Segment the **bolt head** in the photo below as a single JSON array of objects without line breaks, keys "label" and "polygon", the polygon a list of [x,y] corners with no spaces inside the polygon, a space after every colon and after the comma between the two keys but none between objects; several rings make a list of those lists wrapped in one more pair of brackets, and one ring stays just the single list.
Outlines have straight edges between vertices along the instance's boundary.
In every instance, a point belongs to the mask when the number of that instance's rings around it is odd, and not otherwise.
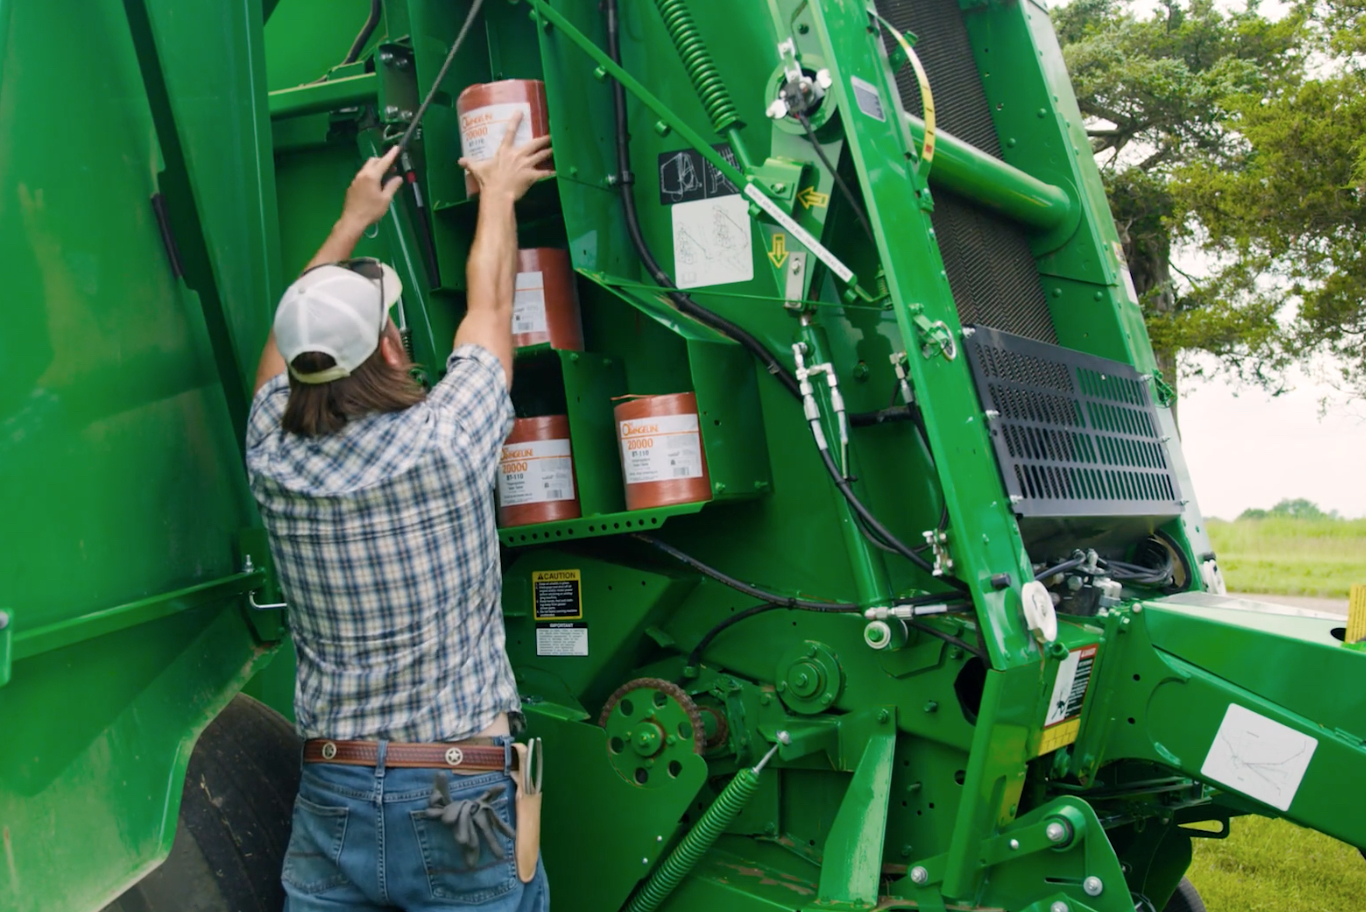
[{"label": "bolt head", "polygon": [[647,865],[649,864],[649,860],[646,856],[646,858],[642,858],[642,864]]},{"label": "bolt head", "polygon": [[918,885],[923,885],[927,883],[929,879],[928,871],[925,867],[917,865],[913,867],[910,873],[911,880]]},{"label": "bolt head", "polygon": [[1082,885],[1085,893],[1089,896],[1095,897],[1099,896],[1103,893],[1104,887],[1103,883],[1099,877],[1093,875],[1085,878]]},{"label": "bolt head", "polygon": [[1046,838],[1053,843],[1059,843],[1064,841],[1067,837],[1067,829],[1064,824],[1058,821],[1054,821],[1049,823],[1046,827],[1045,832]]},{"label": "bolt head", "polygon": [[1050,912],[1070,912],[1068,904],[1062,901],[1055,901],[1050,907]]},{"label": "bolt head", "polygon": [[1009,842],[1009,847],[1012,851],[1016,851],[1020,848],[1020,844],[1018,839],[1011,839]]}]

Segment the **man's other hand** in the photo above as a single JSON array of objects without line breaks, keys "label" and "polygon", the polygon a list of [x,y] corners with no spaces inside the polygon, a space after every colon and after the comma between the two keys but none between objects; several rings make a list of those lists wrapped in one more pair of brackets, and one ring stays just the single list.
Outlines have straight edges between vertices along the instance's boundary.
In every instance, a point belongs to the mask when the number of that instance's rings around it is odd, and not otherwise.
[{"label": "man's other hand", "polygon": [[403,182],[402,177],[395,176],[386,183],[382,179],[392,166],[399,153],[399,147],[395,146],[382,156],[369,158],[355,176],[346,193],[342,220],[358,225],[362,230],[379,221],[387,212],[391,200]]},{"label": "man's other hand", "polygon": [[520,199],[537,180],[553,175],[554,171],[538,170],[538,166],[551,157],[550,136],[535,138],[515,149],[513,143],[523,115],[519,110],[510,119],[500,147],[492,158],[476,162],[462,157],[458,163],[476,178],[480,186],[481,196],[509,196],[514,201]]}]

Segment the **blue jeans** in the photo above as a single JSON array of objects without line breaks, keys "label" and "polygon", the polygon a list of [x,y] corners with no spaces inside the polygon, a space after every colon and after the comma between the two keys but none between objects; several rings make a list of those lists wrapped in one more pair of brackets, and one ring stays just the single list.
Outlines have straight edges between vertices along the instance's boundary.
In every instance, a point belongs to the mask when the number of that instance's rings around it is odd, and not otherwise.
[{"label": "blue jeans", "polygon": [[479,798],[491,788],[502,784],[505,792],[491,802],[505,822],[515,827],[515,782],[503,771],[462,775],[430,769],[385,769],[382,762],[376,767],[315,763],[304,764],[282,879],[287,897],[284,912],[366,912],[396,909],[414,912],[476,906],[482,912],[547,912],[549,904],[546,876],[539,862],[533,882],[524,885],[517,876],[513,839],[494,833],[503,851],[501,859],[485,844],[477,863],[470,867],[448,824],[425,816],[436,777],[447,777],[452,802]]}]

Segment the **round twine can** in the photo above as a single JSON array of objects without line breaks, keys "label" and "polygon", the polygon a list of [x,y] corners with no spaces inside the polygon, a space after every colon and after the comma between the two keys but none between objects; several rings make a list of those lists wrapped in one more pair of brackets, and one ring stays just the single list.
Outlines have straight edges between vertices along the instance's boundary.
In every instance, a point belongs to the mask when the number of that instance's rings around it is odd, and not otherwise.
[{"label": "round twine can", "polygon": [[497,479],[499,525],[506,527],[578,518],[581,514],[574,471],[568,419],[566,415],[547,416],[516,419],[512,430],[502,447]]},{"label": "round twine can", "polygon": [[710,500],[711,485],[701,438],[696,394],[688,392],[675,394],[629,397],[614,407],[621,457],[627,509],[634,510]]}]

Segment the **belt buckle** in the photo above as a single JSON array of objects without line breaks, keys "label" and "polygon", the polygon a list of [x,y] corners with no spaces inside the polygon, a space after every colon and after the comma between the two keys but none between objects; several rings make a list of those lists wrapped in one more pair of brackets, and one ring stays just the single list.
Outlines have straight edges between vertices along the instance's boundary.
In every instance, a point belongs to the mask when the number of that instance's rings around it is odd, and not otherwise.
[{"label": "belt buckle", "polygon": [[331,761],[336,757],[337,751],[337,747],[335,743],[331,741],[325,741],[321,748],[321,756],[326,761]]},{"label": "belt buckle", "polygon": [[463,751],[457,747],[449,747],[445,753],[445,760],[449,766],[456,767],[460,766],[463,762],[464,756]]}]

